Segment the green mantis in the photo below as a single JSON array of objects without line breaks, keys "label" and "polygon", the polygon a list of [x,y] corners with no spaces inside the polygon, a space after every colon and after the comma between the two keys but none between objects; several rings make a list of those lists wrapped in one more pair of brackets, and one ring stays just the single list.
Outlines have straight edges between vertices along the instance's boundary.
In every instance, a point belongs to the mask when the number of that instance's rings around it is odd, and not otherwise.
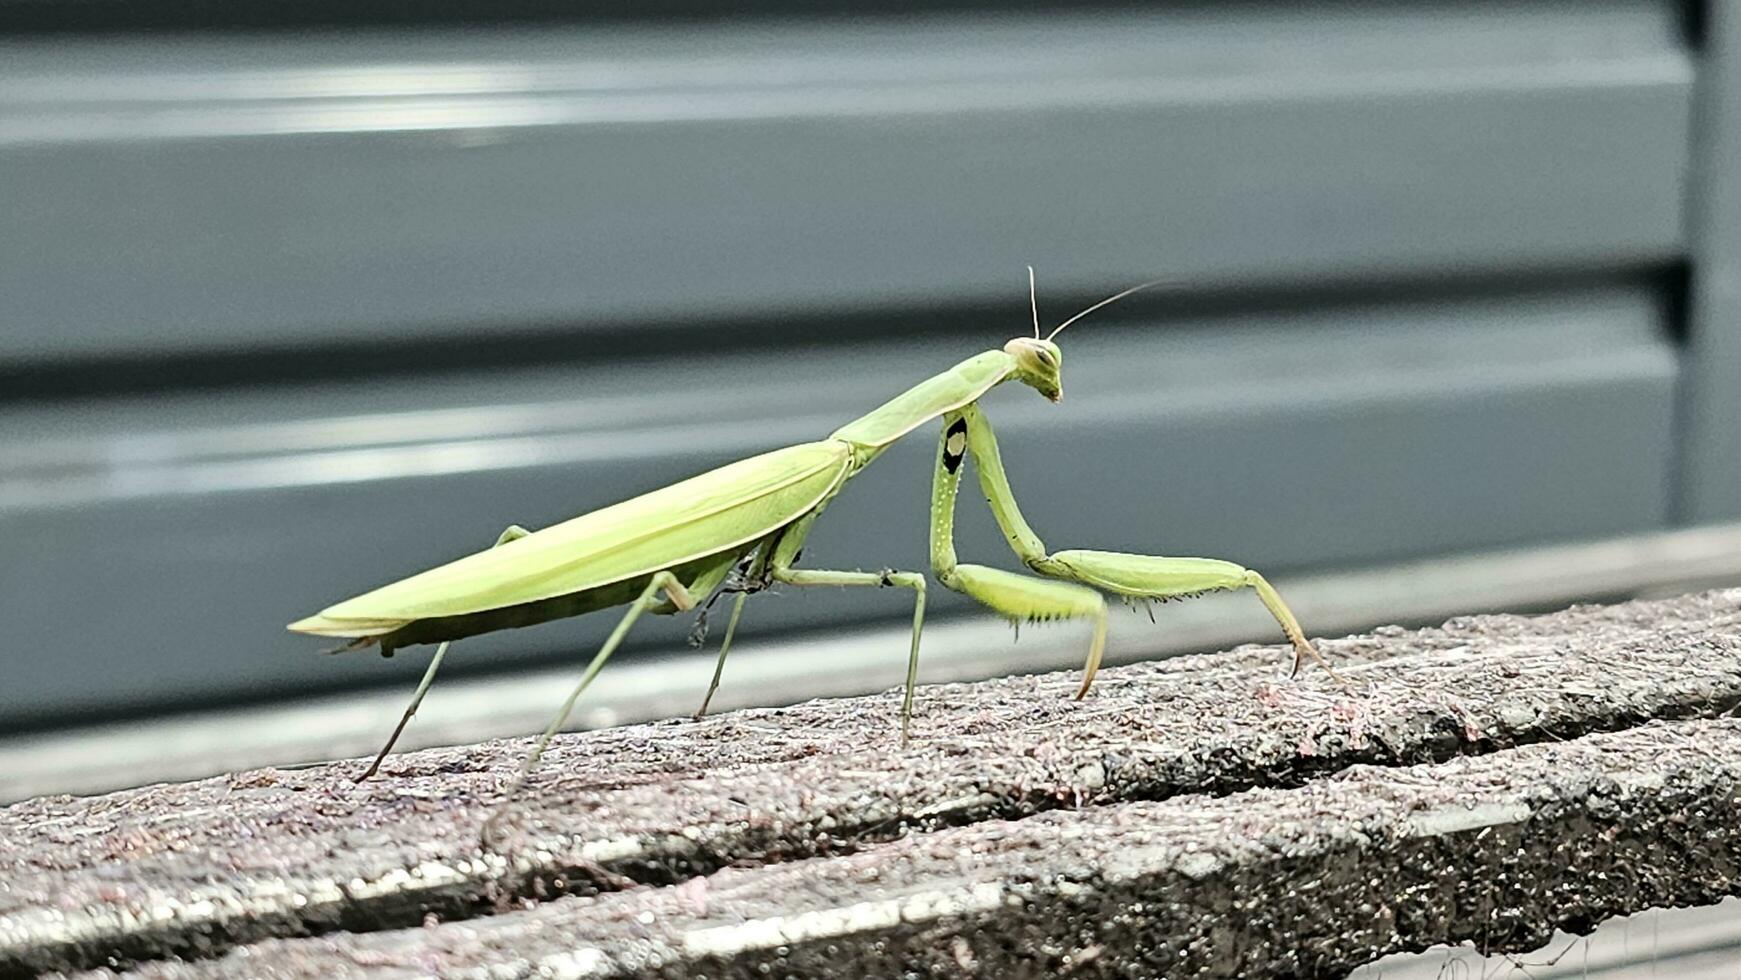
[{"label": "green mantis", "polygon": [[[931,494],[930,563],[936,581],[1015,621],[1084,619],[1093,630],[1077,698],[1087,694],[1102,658],[1108,623],[1107,593],[1132,599],[1161,599],[1251,587],[1295,648],[1294,672],[1308,656],[1329,670],[1282,599],[1259,573],[1227,561],[1082,550],[1049,551],[1021,514],[979,399],[998,384],[1018,380],[1054,403],[1062,400],[1062,353],[1054,338],[1077,319],[1155,283],[1136,286],[1094,304],[1042,336],[1029,268],[1034,333],[968,358],[817,441],[768,452],[534,532],[510,526],[493,547],[344,601],[290,625],[290,630],[350,639],[344,650],[376,645],[384,655],[415,644],[439,644],[409,707],[364,779],[373,774],[416,711],[453,639],[627,605],[624,613],[524,762],[522,778],[531,770],[578,700],[640,616],[690,610],[700,598],[735,591],[732,611],[701,713],[717,688],[747,596],[774,585],[898,588],[912,592],[913,623],[901,714],[902,740],[909,731],[927,592],[927,577],[916,571],[811,570],[794,567],[814,522],[850,481],[902,437],[935,418],[942,421]],[[969,458],[998,525],[1030,575],[958,562],[953,540],[955,503],[964,465]]]}]

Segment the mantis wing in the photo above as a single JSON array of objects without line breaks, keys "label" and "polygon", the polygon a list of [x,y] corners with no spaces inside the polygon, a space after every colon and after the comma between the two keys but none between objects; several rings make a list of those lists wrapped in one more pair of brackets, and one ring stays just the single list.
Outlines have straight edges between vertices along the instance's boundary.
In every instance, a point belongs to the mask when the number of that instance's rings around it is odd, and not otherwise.
[{"label": "mantis wing", "polygon": [[728,465],[675,484],[569,520],[352,598],[290,625],[291,630],[325,635],[363,637],[384,634],[419,619],[460,615],[528,603],[612,584],[733,548],[765,536],[815,508],[839,487],[851,460],[851,446],[830,440],[785,448]]}]

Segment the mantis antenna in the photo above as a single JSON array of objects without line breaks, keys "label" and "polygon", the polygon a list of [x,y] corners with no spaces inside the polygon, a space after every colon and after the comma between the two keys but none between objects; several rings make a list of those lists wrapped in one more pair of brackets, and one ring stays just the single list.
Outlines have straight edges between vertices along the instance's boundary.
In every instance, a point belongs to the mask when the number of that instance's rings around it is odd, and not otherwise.
[{"label": "mantis antenna", "polygon": [[1040,339],[1041,333],[1037,308],[1037,294],[1035,282],[1035,276],[1033,266],[1027,266],[1030,282],[1030,298],[1033,315],[1034,335],[1036,339]]},{"label": "mantis antenna", "polygon": [[1078,320],[1095,311],[1140,291],[1170,281],[1165,279],[1146,282],[1129,288],[1096,303],[1079,312],[1065,321],[1053,330],[1045,339],[1050,340],[1067,327]]}]

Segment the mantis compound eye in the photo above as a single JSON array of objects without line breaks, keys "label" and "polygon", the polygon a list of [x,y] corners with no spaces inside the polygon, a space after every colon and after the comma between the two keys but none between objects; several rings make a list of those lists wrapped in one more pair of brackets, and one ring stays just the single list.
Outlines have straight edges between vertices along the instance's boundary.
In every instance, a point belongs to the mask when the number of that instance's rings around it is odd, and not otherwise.
[{"label": "mantis compound eye", "polygon": [[1015,358],[1015,371],[1012,376],[1033,388],[1052,401],[1060,401],[1062,394],[1060,375],[1061,353],[1055,344],[1041,339],[1019,337],[1011,340],[1005,347],[1005,351]]}]

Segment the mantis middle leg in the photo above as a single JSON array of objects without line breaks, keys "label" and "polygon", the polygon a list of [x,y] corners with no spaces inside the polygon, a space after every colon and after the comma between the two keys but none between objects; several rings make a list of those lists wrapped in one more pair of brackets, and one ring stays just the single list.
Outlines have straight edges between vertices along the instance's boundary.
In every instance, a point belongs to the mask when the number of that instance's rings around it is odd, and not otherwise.
[{"label": "mantis middle leg", "polygon": [[[1051,554],[1022,516],[1004,471],[993,430],[977,406],[971,404],[946,417],[946,432],[960,432],[966,451],[972,455],[981,487],[997,522],[1015,552],[1029,568],[1041,575],[1078,582],[1120,595],[1148,599],[1196,596],[1205,592],[1252,588],[1294,647],[1293,674],[1297,674],[1305,658],[1310,657],[1341,683],[1334,670],[1310,643],[1290,609],[1262,574],[1231,562],[1206,558],[1180,558],[1072,549]],[[1092,669],[1085,678],[1083,691],[1092,677]]]},{"label": "mantis middle leg", "polygon": [[[886,569],[878,572],[794,569],[793,566],[819,510],[798,520],[766,551],[758,555],[750,573],[752,578],[764,577],[770,581],[798,586],[869,587],[897,587],[911,589],[915,594],[912,632],[901,714],[901,736],[904,744],[909,735],[919,650],[926,603],[926,583],[923,574]],[[714,676],[698,717],[704,712],[718,684],[746,593],[740,593],[735,601],[725,640],[717,660]]]},{"label": "mantis middle leg", "polygon": [[575,704],[620,644],[641,614],[659,603],[658,593],[664,591],[670,603],[682,612],[694,607],[694,601],[685,586],[669,570],[655,573],[637,599],[630,604],[623,617],[584,671],[580,679],[540,737],[524,762],[515,787],[524,782],[554,736],[565,723]]},{"label": "mantis middle leg", "polygon": [[714,671],[702,703],[692,717],[696,721],[701,720],[706,714],[712,698],[717,691],[723,674],[723,668],[732,645],[745,603],[750,593],[761,587],[756,584],[767,578],[767,567],[771,554],[771,546],[764,544],[758,548],[743,571],[745,582],[738,585]]}]

